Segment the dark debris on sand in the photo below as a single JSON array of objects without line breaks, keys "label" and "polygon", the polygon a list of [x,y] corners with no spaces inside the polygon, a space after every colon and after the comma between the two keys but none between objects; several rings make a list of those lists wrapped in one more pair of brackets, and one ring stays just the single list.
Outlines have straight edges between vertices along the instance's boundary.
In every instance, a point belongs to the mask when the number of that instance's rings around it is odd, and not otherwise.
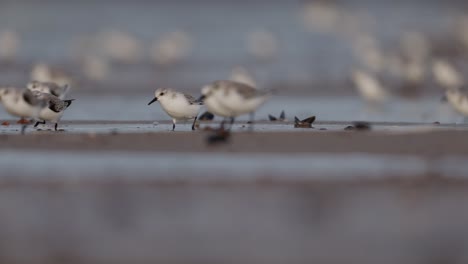
[{"label": "dark debris on sand", "polygon": [[312,123],[316,120],[316,116],[312,116],[305,119],[301,120],[296,117],[295,116],[294,127],[297,128],[312,128]]},{"label": "dark debris on sand", "polygon": [[280,116],[278,118],[270,114],[268,116],[269,120],[273,122],[280,121],[284,121],[286,120],[285,111],[283,110],[280,114]]},{"label": "dark debris on sand", "polygon": [[198,119],[198,120],[203,121],[212,121],[214,119],[214,115],[211,113],[207,111],[205,112],[201,115],[200,116]]},{"label": "dark debris on sand", "polygon": [[362,131],[367,131],[371,130],[371,124],[368,122],[361,121],[360,121],[353,122],[353,125],[348,126],[344,128],[344,130],[351,131],[351,130]]}]

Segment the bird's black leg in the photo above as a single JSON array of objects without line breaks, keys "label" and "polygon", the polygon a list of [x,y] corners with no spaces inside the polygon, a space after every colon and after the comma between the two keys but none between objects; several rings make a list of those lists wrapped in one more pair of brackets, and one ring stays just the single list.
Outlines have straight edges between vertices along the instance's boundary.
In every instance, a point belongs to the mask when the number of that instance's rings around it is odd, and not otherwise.
[{"label": "bird's black leg", "polygon": [[22,125],[21,130],[21,134],[24,135],[25,133],[26,127],[27,129],[27,124],[23,124],[25,125]]},{"label": "bird's black leg", "polygon": [[254,130],[254,118],[255,114],[256,113],[252,112],[250,114],[250,125],[249,130],[252,131]]},{"label": "bird's black leg", "polygon": [[56,122],[54,128],[56,132],[58,129],[57,130],[58,126],[58,122],[57,124]]},{"label": "bird's black leg", "polygon": [[226,121],[226,117],[225,119],[224,117],[220,124],[219,130],[222,131],[224,130],[224,125]]},{"label": "bird's black leg", "polygon": [[36,127],[40,124],[44,124],[42,125],[46,124],[46,121],[45,120],[41,121],[37,121],[35,125],[33,126]]},{"label": "bird's black leg", "polygon": [[232,117],[230,119],[230,125],[229,130],[231,130],[234,123],[235,119],[236,118]]},{"label": "bird's black leg", "polygon": [[173,126],[172,131],[176,130],[175,129],[176,123],[174,119],[173,120]]},{"label": "bird's black leg", "polygon": [[195,125],[198,117],[197,115],[194,119],[192,126],[192,130],[195,130]]}]

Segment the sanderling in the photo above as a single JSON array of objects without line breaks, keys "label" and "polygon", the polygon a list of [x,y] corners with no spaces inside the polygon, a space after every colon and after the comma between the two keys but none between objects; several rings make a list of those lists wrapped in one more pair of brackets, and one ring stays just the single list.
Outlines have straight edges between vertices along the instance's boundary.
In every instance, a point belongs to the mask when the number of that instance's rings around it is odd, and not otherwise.
[{"label": "sanderling", "polygon": [[[126,63],[135,63],[141,60],[144,54],[144,44],[140,39],[128,32],[114,29],[108,29],[92,35],[81,35],[73,37],[71,53],[73,57],[84,62],[85,66],[89,64],[92,68],[96,68],[100,71],[108,67],[107,64],[115,62]],[[83,70],[86,75],[90,75],[94,78],[96,75],[89,69],[84,68]]]},{"label": "sanderling", "polygon": [[87,55],[89,56],[84,56],[82,59],[82,71],[85,77],[90,80],[97,81],[105,81],[109,76],[111,72],[111,67],[110,63],[107,59],[102,56],[95,56]]},{"label": "sanderling", "polygon": [[248,52],[256,58],[256,59],[264,61],[273,59],[277,57],[279,48],[278,41],[276,37],[273,32],[263,29],[259,29],[261,30],[256,30],[249,33],[247,37],[247,46]]},{"label": "sanderling", "polygon": [[330,33],[335,32],[337,28],[341,23],[340,19],[343,15],[341,14],[338,6],[333,2],[323,1],[308,1],[302,8],[302,21],[306,29],[311,32]]},{"label": "sanderling", "polygon": [[212,96],[212,92],[210,87],[202,88],[202,96],[197,100],[199,101],[203,101],[204,106],[205,105],[209,112],[213,114],[224,118],[221,124],[221,128],[224,128],[224,124],[227,118],[231,118],[231,125],[233,124],[234,120],[234,116],[231,111],[218,102],[217,98],[214,96]]},{"label": "sanderling", "polygon": [[12,61],[16,58],[21,42],[20,38],[17,32],[12,30],[8,30],[0,33],[0,59],[8,61]]},{"label": "sanderling", "polygon": [[[34,120],[38,120],[39,118],[40,112],[47,104],[46,100],[36,97],[31,91],[27,89],[21,90],[14,88],[11,87],[7,88],[0,88],[0,100],[3,104],[6,111],[10,114],[17,117],[24,118],[30,118]],[[28,124],[23,124],[21,131],[23,135]]]},{"label": "sanderling", "polygon": [[232,81],[246,84],[250,86],[255,88],[257,87],[257,83],[253,77],[246,68],[240,66],[236,66],[238,67],[233,68],[230,75],[229,79]]},{"label": "sanderling", "polygon": [[141,40],[135,36],[128,32],[120,30],[112,29],[110,30],[104,31],[96,36],[96,41],[94,44],[96,49],[104,53],[100,55],[103,55],[111,61],[114,61],[126,63],[133,63],[137,62],[142,58],[143,54],[143,44]]},{"label": "sanderling", "polygon": [[404,32],[400,40],[400,50],[403,57],[412,62],[421,62],[421,63],[426,61],[430,54],[430,44],[428,39],[423,32],[413,31]]},{"label": "sanderling", "polygon": [[447,100],[451,105],[454,109],[466,117],[468,117],[468,91],[464,89],[447,89],[446,92],[446,96]]},{"label": "sanderling", "polygon": [[152,57],[155,62],[161,65],[168,65],[179,62],[183,60],[188,56],[189,56],[192,48],[192,42],[191,38],[189,34],[183,31],[174,31],[165,34],[158,38],[152,45],[150,52]]},{"label": "sanderling", "polygon": [[461,73],[456,70],[454,66],[447,61],[442,59],[435,59],[432,66],[432,70],[434,77],[435,81],[441,86],[446,89],[456,89],[461,86],[462,86],[464,81]]},{"label": "sanderling", "polygon": [[63,100],[70,89],[70,85],[67,84],[62,86],[52,82],[51,82],[32,81],[27,84],[27,88],[32,91],[38,91],[38,92],[50,94],[55,96],[62,100]]},{"label": "sanderling", "polygon": [[378,39],[374,36],[367,34],[363,34],[361,33],[356,35],[353,39],[353,51],[354,55],[359,62],[363,66],[367,69],[375,73],[379,73],[383,70],[385,62],[384,55],[382,51],[381,45]]},{"label": "sanderling", "polygon": [[155,97],[147,104],[149,105],[156,101],[159,101],[164,111],[172,118],[173,124],[173,132],[176,125],[176,120],[185,120],[194,119],[192,126],[192,130],[195,130],[195,125],[197,118],[199,112],[203,104],[201,101],[197,101],[195,98],[190,95],[169,89],[157,89],[155,92]]},{"label": "sanderling", "polygon": [[34,127],[36,127],[40,124],[44,124],[48,121],[54,123],[54,128],[57,132],[58,123],[62,117],[65,111],[71,104],[74,99],[66,100],[62,100],[58,97],[51,94],[37,91],[33,91],[33,93],[38,99],[42,100],[46,100],[47,106],[42,109],[39,113],[39,119],[43,121],[37,121]]},{"label": "sanderling", "polygon": [[372,104],[380,104],[385,102],[389,95],[385,89],[375,77],[366,72],[358,70],[354,70],[352,76],[352,78],[358,91],[363,98],[367,101]]},{"label": "sanderling", "polygon": [[39,63],[34,66],[32,70],[30,75],[30,79],[42,82],[52,82],[58,84],[59,86],[72,85],[73,83],[73,79],[66,73],[59,69],[52,68],[46,64],[42,63]]},{"label": "sanderling", "polygon": [[203,94],[199,100],[203,100],[209,111],[219,116],[231,118],[231,125],[234,121],[234,118],[246,114],[250,114],[251,118],[251,129],[253,124],[253,117],[254,113],[260,106],[264,104],[271,94],[271,91],[266,91],[258,90],[248,85],[241,83],[225,80],[217,81],[203,87],[201,93]]}]

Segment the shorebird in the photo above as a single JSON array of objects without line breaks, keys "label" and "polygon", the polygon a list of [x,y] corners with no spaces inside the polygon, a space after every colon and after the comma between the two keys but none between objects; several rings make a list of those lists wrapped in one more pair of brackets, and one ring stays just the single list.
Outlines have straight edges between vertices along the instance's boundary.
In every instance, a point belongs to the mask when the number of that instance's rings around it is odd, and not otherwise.
[{"label": "shorebird", "polygon": [[16,31],[8,30],[6,31],[0,32],[0,58],[1,60],[12,61],[16,58],[21,43],[21,39]]},{"label": "shorebird", "polygon": [[63,100],[69,91],[70,89],[70,85],[68,84],[61,86],[55,83],[51,82],[32,81],[27,84],[27,88],[32,91],[37,91],[43,93],[47,93],[55,96]]},{"label": "shorebird", "polygon": [[201,91],[202,95],[199,100],[203,100],[209,111],[216,115],[231,119],[231,125],[236,117],[246,114],[250,114],[251,130],[253,127],[253,120],[255,111],[268,100],[271,94],[271,91],[266,91],[258,90],[246,84],[236,82],[227,80],[219,80],[203,87]]},{"label": "shorebird", "polygon": [[174,132],[177,120],[185,120],[194,119],[192,126],[192,130],[195,130],[195,124],[197,120],[197,117],[203,103],[197,100],[193,97],[191,95],[175,91],[171,89],[157,89],[155,92],[155,97],[147,104],[150,105],[156,101],[159,101],[164,111],[172,118],[173,126],[173,130]]},{"label": "shorebird", "polygon": [[449,63],[448,61],[440,59],[435,59],[432,66],[432,70],[434,77],[435,81],[441,86],[446,89],[456,89],[462,86],[464,82],[462,75],[456,70],[454,66]]},{"label": "shorebird", "polygon": [[65,110],[69,107],[74,99],[66,100],[62,100],[58,97],[48,93],[38,92],[40,91],[34,91],[33,93],[38,99],[47,101],[47,106],[40,110],[38,118],[43,121],[37,121],[34,127],[36,127],[40,124],[46,124],[46,120],[47,121],[54,123],[54,129],[56,132],[58,127],[58,123],[63,115]]},{"label": "shorebird", "polygon": [[58,69],[54,69],[49,66],[48,65],[43,63],[39,63],[34,66],[32,70],[30,75],[30,79],[42,82],[50,82],[58,84],[60,86],[68,85],[72,85],[73,81],[71,77],[69,76],[64,72]]},{"label": "shorebird", "polygon": [[273,32],[263,29],[259,29],[261,30],[256,30],[249,33],[247,37],[247,48],[249,53],[254,57],[259,60],[265,61],[270,60],[277,57],[279,48],[278,41],[276,37]]},{"label": "shorebird", "polygon": [[190,54],[192,47],[192,42],[191,38],[189,34],[183,31],[174,31],[165,34],[159,38],[153,43],[150,51],[152,59],[157,63],[163,65],[168,65],[179,62],[186,58]]},{"label": "shorebird", "polygon": [[461,114],[465,116],[465,122],[468,115],[468,90],[463,88],[458,88],[460,89],[447,89],[445,94],[447,99],[447,100],[454,109]]},{"label": "shorebird", "polygon": [[231,127],[234,121],[234,117],[231,111],[218,102],[217,98],[215,96],[211,96],[212,94],[211,90],[212,89],[207,86],[203,88],[202,89],[202,96],[197,100],[203,102],[209,112],[217,116],[223,117],[224,118],[222,122],[221,123],[221,129],[225,128],[224,127],[224,123],[226,122],[226,118],[231,120]]},{"label": "shorebird", "polygon": [[384,88],[381,84],[375,77],[368,73],[364,71],[359,70],[355,70],[352,74],[352,79],[358,91],[362,98],[363,98],[368,102],[374,105],[381,104],[385,102],[389,96],[388,92]]},{"label": "shorebird", "polygon": [[95,44],[97,49],[101,55],[113,62],[132,63],[138,62],[142,58],[143,54],[143,44],[141,40],[128,32],[114,29],[103,31],[97,35]]},{"label": "shorebird", "polygon": [[[34,120],[38,120],[39,118],[40,112],[47,104],[46,100],[38,98],[28,89],[21,90],[11,87],[6,88],[0,88],[0,101],[2,102],[5,109],[10,115],[22,118],[30,118]],[[21,132],[23,135],[26,128],[29,122],[22,125]]]},{"label": "shorebird", "polygon": [[239,66],[233,68],[230,75],[229,80],[236,82],[243,83],[255,88],[257,88],[257,84],[254,78],[253,77],[246,68]]}]

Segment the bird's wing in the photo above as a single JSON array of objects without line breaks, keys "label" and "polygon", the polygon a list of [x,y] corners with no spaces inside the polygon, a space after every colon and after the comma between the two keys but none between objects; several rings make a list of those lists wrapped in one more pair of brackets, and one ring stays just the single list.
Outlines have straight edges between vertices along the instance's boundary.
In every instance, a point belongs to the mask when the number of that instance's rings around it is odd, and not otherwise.
[{"label": "bird's wing", "polygon": [[49,109],[57,113],[58,113],[62,111],[66,108],[66,106],[65,102],[56,97],[52,97],[51,95],[48,100],[49,105]]},{"label": "bird's wing", "polygon": [[184,94],[185,97],[191,106],[192,105],[196,104],[198,105],[202,105],[203,103],[199,101],[195,98],[192,96],[188,94]]}]

